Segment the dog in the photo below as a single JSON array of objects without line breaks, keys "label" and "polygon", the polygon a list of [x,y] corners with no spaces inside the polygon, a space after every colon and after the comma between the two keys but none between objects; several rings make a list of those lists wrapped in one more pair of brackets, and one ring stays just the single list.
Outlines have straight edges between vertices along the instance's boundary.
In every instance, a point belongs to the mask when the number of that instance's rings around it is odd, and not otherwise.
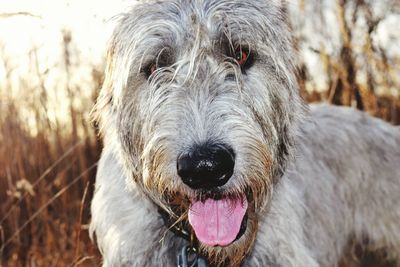
[{"label": "dog", "polygon": [[304,104],[299,95],[296,77],[296,56],[287,19],[279,0],[254,0],[250,1],[230,0],[151,0],[139,3],[122,15],[110,41],[105,80],[94,111],[104,142],[104,148],[99,164],[91,209],[92,217],[90,229],[104,258],[103,266],[188,266],[193,263],[199,266],[248,266],[295,267],[337,266],[350,240],[355,240],[373,249],[383,249],[388,259],[398,262],[400,253],[400,128],[350,108]]}]

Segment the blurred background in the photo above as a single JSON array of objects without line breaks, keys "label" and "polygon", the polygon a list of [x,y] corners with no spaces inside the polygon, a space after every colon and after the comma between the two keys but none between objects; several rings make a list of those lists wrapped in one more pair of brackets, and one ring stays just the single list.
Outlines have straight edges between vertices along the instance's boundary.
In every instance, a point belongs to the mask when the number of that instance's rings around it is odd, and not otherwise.
[{"label": "blurred background", "polygon": [[[115,22],[112,17],[132,5],[136,1],[118,0],[111,1],[79,0],[0,0],[0,244],[1,266],[98,266],[101,262],[98,251],[88,236],[88,224],[90,220],[90,201],[92,194],[97,161],[101,150],[101,144],[89,115],[103,79],[106,44]],[[299,53],[299,81],[303,98],[309,102],[329,102],[333,104],[351,106],[368,112],[393,124],[400,124],[400,0],[288,0],[286,5]],[[349,251],[343,266],[376,266],[375,260],[381,253],[371,254],[362,250],[359,246],[350,244]]]}]

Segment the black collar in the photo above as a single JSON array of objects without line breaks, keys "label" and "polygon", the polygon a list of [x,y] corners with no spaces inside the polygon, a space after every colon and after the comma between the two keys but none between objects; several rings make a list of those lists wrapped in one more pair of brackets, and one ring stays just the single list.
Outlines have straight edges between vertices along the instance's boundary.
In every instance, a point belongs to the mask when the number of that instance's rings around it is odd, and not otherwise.
[{"label": "black collar", "polygon": [[164,224],[167,228],[169,230],[177,236],[184,239],[190,243],[183,246],[180,251],[177,252],[177,267],[209,267],[204,257],[200,255],[197,246],[193,243],[195,242],[193,233],[189,230],[190,228],[187,221],[183,221],[176,223],[171,217],[168,212],[159,207],[158,211],[161,216],[163,220]]},{"label": "black collar", "polygon": [[191,243],[193,243],[193,237],[190,230],[188,223],[183,221],[176,223],[171,217],[168,212],[167,212],[159,206],[158,210],[159,214],[160,214],[167,229],[174,233],[175,235],[184,239]]}]

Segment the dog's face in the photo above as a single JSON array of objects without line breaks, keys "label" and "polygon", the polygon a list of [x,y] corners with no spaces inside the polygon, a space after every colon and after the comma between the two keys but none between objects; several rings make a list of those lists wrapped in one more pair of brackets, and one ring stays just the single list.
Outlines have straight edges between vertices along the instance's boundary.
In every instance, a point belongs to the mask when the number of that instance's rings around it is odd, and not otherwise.
[{"label": "dog's face", "polygon": [[123,15],[115,32],[110,46],[107,74],[97,106],[105,140],[115,146],[128,174],[148,197],[177,218],[189,221],[203,252],[213,264],[229,261],[233,266],[239,263],[251,248],[257,233],[257,225],[260,213],[264,210],[272,194],[273,187],[279,179],[289,152],[296,122],[302,106],[298,95],[293,63],[293,55],[288,28],[278,1],[202,0],[197,1],[181,0],[149,1],[138,5],[130,12]]}]

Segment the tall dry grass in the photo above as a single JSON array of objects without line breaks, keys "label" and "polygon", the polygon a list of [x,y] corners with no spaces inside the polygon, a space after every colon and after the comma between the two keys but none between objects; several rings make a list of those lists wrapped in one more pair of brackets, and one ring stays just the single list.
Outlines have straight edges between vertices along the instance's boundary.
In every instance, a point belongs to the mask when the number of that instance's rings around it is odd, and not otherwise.
[{"label": "tall dry grass", "polygon": [[[90,217],[89,205],[92,194],[97,161],[102,147],[90,122],[89,114],[102,79],[102,67],[93,67],[91,73],[86,76],[87,83],[73,82],[79,64],[79,58],[74,52],[71,32],[66,31],[63,33],[61,63],[52,69],[40,69],[35,48],[30,54],[30,77],[18,75],[4,53],[0,55],[0,64],[6,72],[6,77],[0,84],[0,245],[1,260],[0,266],[98,266],[100,262],[98,251],[89,239],[87,230]],[[341,23],[344,42],[338,57],[326,54],[323,49],[317,51],[325,63],[325,68],[329,81],[328,89],[323,92],[306,90],[306,85],[313,84],[313,79],[304,63],[300,69],[299,80],[303,97],[309,102],[326,101],[336,104],[355,106],[396,124],[400,124],[400,99],[390,94],[377,94],[376,88],[400,86],[387,77],[386,73],[397,73],[392,70],[397,59],[386,58],[384,52],[374,48],[367,36],[362,59],[370,63],[371,68],[361,69],[357,61],[358,56],[352,45],[352,26],[345,17],[346,1],[337,0],[338,19]],[[366,71],[369,76],[368,83],[361,83],[352,76],[361,71]],[[59,80],[49,86],[49,74],[55,70],[59,72]],[[53,93],[60,91],[64,93],[55,98]],[[63,114],[54,115],[57,110],[62,110]],[[361,254],[369,258],[370,254]]]},{"label": "tall dry grass", "polygon": [[[64,31],[62,63],[57,68],[63,77],[55,84],[56,88],[47,88],[48,78],[46,72],[40,72],[37,68],[38,63],[33,55],[29,78],[15,74],[15,70],[8,65],[6,58],[2,58],[2,63],[8,74],[1,89],[0,122],[0,238],[1,266],[99,266],[98,252],[88,237],[89,205],[93,190],[94,179],[101,146],[89,118],[89,113],[94,101],[96,89],[100,87],[102,77],[100,72],[93,68],[89,86],[84,88],[70,82],[74,65],[71,61],[71,34]],[[51,96],[51,90],[64,90],[67,97],[57,100],[62,102],[66,113],[58,117],[50,116],[57,106]],[[83,91],[92,93],[86,99],[82,97]],[[34,49],[31,54],[35,54]]]}]

